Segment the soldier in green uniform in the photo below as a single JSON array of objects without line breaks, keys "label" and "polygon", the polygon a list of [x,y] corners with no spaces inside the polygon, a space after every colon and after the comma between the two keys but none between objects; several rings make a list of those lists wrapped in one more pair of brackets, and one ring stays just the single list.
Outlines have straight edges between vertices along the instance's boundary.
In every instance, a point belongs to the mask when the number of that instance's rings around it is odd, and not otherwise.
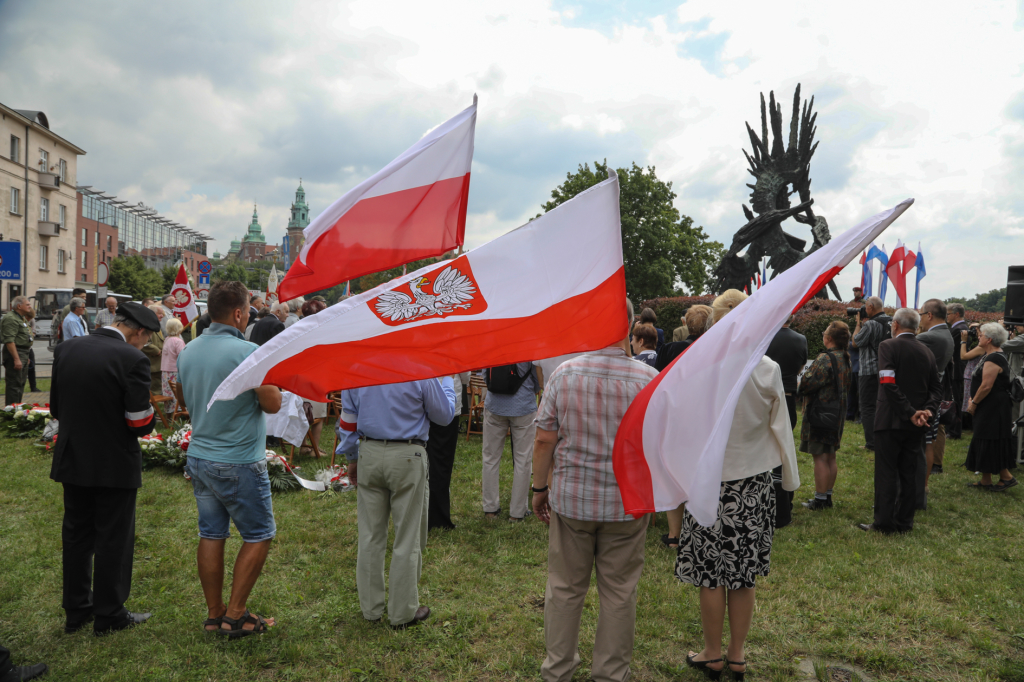
[{"label": "soldier in green uniform", "polygon": [[26,372],[29,362],[29,355],[32,345],[32,336],[29,325],[32,313],[31,306],[26,296],[16,296],[12,302],[12,309],[0,322],[0,344],[2,344],[2,363],[5,370],[6,383],[5,396],[5,405],[22,402],[23,391],[26,380]]}]

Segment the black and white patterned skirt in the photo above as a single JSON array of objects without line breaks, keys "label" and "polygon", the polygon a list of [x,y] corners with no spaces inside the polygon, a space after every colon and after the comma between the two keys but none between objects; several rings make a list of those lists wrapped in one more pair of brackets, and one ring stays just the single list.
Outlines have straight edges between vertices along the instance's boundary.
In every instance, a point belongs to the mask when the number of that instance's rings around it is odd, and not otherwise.
[{"label": "black and white patterned skirt", "polygon": [[774,529],[776,500],[771,471],[767,471],[748,478],[722,483],[717,522],[710,528],[703,527],[685,510],[674,574],[680,581],[698,586],[713,588],[723,586],[729,589],[751,588],[755,586],[756,576],[767,576],[770,568],[770,556]]}]

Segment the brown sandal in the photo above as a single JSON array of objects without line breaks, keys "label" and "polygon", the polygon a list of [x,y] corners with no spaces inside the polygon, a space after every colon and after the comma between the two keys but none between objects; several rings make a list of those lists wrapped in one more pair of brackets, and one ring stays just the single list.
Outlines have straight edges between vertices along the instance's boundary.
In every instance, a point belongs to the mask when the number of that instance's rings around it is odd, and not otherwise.
[{"label": "brown sandal", "polygon": [[[262,634],[268,631],[271,626],[268,625],[265,619],[257,614],[252,614],[247,609],[239,619],[233,619],[225,615],[222,618],[222,622],[229,625],[231,629],[224,629],[223,627],[219,630],[220,634],[226,635],[230,639],[234,639],[254,634]],[[245,629],[243,625],[252,623],[254,625],[253,629]]]},{"label": "brown sandal", "polygon": [[[203,627],[206,632],[215,632],[220,631],[223,618],[223,616],[218,618],[210,618],[206,619],[203,623]],[[213,629],[210,627],[213,626]]]}]

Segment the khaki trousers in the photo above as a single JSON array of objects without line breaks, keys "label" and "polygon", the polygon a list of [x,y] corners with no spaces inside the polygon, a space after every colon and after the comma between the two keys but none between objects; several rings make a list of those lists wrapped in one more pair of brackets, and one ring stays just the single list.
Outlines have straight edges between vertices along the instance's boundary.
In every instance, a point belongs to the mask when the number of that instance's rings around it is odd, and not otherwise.
[{"label": "khaki trousers", "polygon": [[509,507],[510,517],[523,519],[528,509],[532,472],[532,459],[536,428],[536,411],[524,416],[510,417],[497,415],[484,408],[482,448],[482,507],[484,512],[490,513],[500,511],[499,482],[500,465],[506,433],[511,429],[514,472]]},{"label": "khaki trousers", "polygon": [[428,468],[426,451],[423,447],[406,443],[389,443],[364,440],[359,449],[357,498],[358,526],[357,588],[363,617],[374,621],[382,616],[385,606],[384,561],[388,536],[389,516],[393,518],[395,531],[389,574],[387,609],[391,625],[399,625],[412,621],[419,606],[418,585],[422,567],[422,552],[427,540]]},{"label": "khaki trousers", "polygon": [[541,667],[542,679],[548,682],[569,682],[581,661],[578,652],[580,620],[592,573],[595,566],[600,607],[593,651],[591,678],[598,682],[622,682],[629,677],[634,642],[637,587],[644,563],[646,532],[649,516],[622,522],[593,522],[570,519],[552,512],[549,533],[548,579],[545,597],[545,637],[547,656]]}]

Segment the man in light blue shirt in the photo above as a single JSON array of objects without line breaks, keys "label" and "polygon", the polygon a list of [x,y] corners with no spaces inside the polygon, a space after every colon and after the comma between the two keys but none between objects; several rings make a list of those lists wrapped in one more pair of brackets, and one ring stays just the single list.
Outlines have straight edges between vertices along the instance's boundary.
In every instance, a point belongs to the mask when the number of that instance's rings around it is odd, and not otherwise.
[{"label": "man in light blue shirt", "polygon": [[[258,347],[243,338],[249,315],[249,292],[242,282],[220,282],[213,285],[208,296],[208,310],[213,321],[208,329],[181,351],[177,361],[178,376],[193,425],[186,470],[191,478],[198,507],[199,545],[197,558],[200,578],[209,613],[204,628],[234,638],[265,632],[275,621],[248,612],[246,601],[260,574],[276,532],[265,453],[266,428],[264,413],[276,413],[281,407],[281,391],[275,386],[264,386],[244,392],[232,400],[215,402],[208,410],[207,405],[218,385]],[[244,541],[235,563],[233,584],[228,605],[223,602],[224,551],[231,521]]]},{"label": "man in light blue shirt", "polygon": [[456,399],[452,377],[342,391],[342,410],[337,427],[339,442],[336,452],[345,455],[349,462],[348,474],[357,491],[359,540],[357,564],[357,585],[362,615],[373,622],[381,618],[385,607],[384,564],[387,541],[389,514],[394,522],[395,533],[390,570],[387,610],[391,626],[403,628],[418,624],[429,616],[430,608],[419,605],[418,585],[428,528],[428,465],[426,447],[430,422],[448,425],[454,417]]},{"label": "man in light blue shirt", "polygon": [[69,308],[69,313],[64,320],[62,324],[63,340],[67,341],[73,338],[87,335],[86,326],[82,316],[85,314],[85,301],[79,298],[73,298],[70,303]]}]

